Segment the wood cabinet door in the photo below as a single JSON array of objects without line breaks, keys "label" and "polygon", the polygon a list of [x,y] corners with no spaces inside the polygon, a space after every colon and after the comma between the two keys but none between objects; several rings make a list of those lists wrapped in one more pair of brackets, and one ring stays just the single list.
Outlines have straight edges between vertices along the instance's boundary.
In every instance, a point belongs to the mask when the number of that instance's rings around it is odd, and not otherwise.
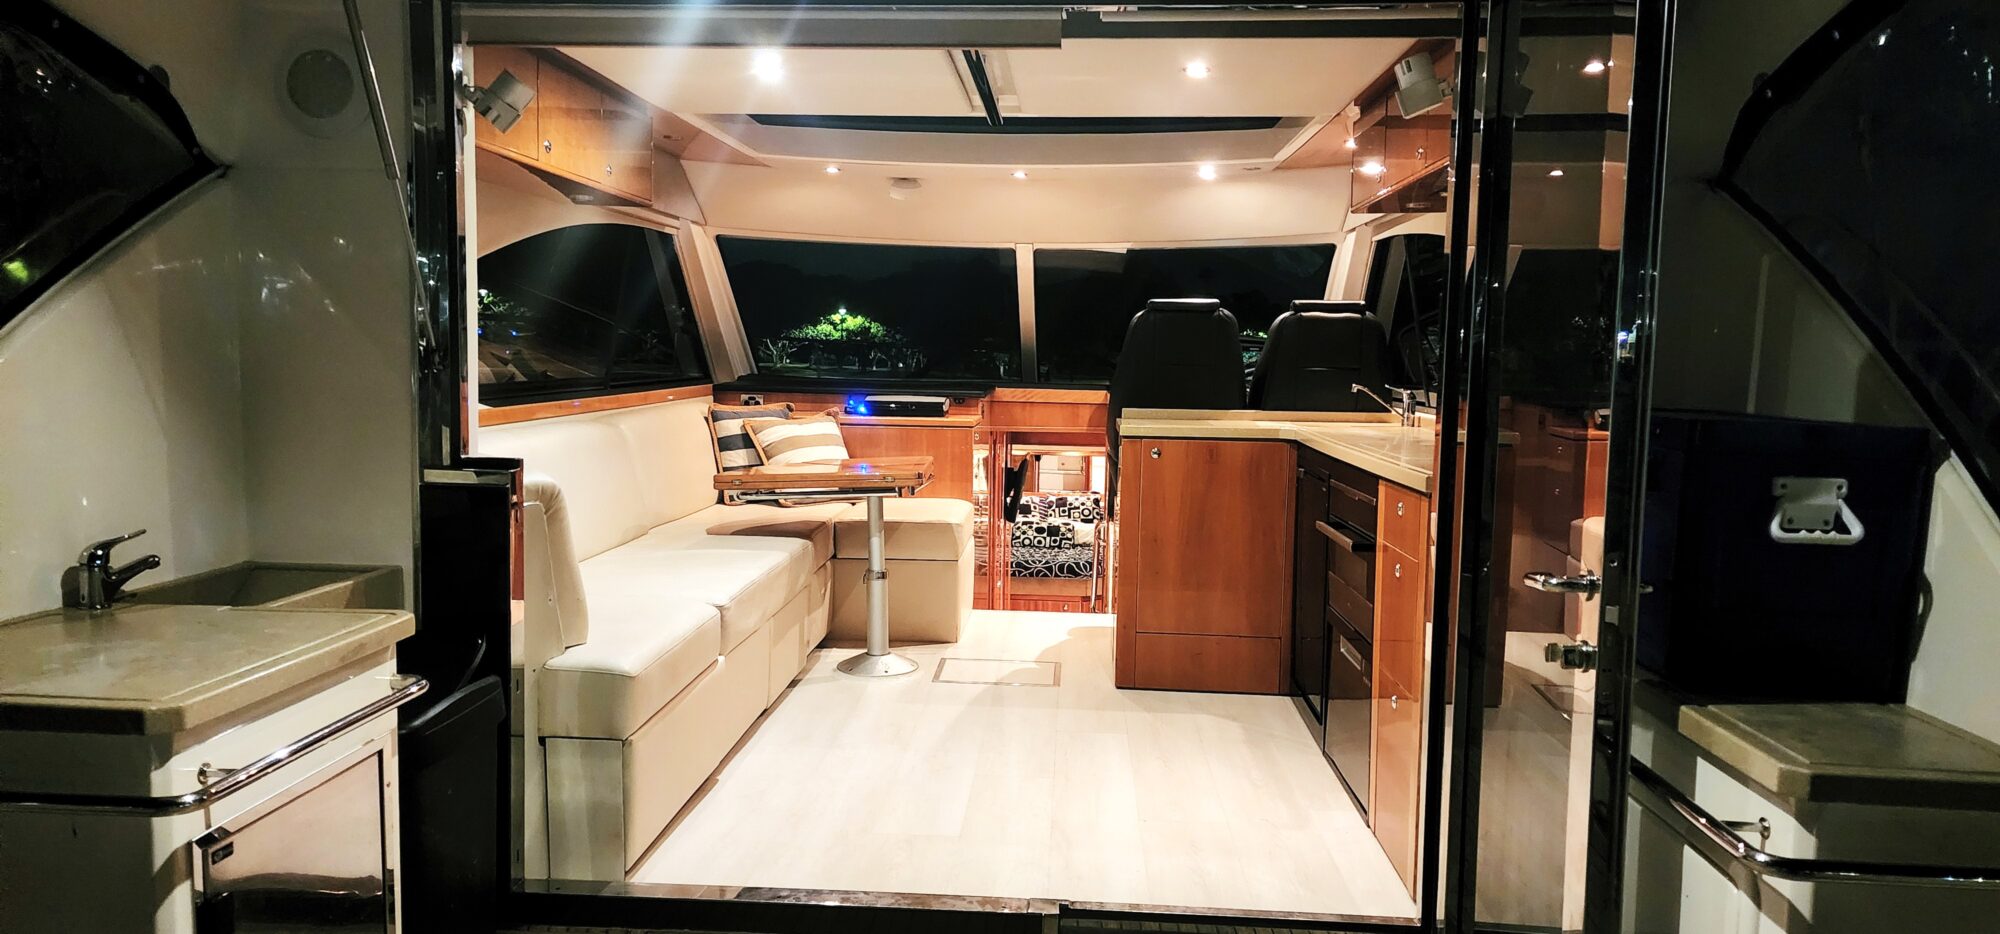
[{"label": "wood cabinet door", "polygon": [[655,193],[652,136],[653,118],[651,108],[643,102],[617,94],[608,93],[603,96],[606,140],[606,168],[605,182],[609,187],[646,203],[652,203]]},{"label": "wood cabinet door", "polygon": [[1125,486],[1121,514],[1123,549],[1119,571],[1133,600],[1120,608],[1139,632],[1284,638],[1289,635],[1292,608],[1294,451],[1288,442],[1150,440],[1126,441],[1121,454],[1121,470],[1137,474],[1139,482]]},{"label": "wood cabinet door", "polygon": [[[539,93],[523,110],[520,118],[509,131],[503,134],[483,118],[473,120],[477,141],[497,147],[529,161],[538,161],[542,158],[540,118],[541,97]],[[489,86],[504,69],[530,88],[538,87],[540,59],[529,50],[506,46],[481,46],[474,49],[472,82],[481,87]]]},{"label": "wood cabinet door", "polygon": [[933,468],[935,480],[918,493],[919,497],[960,499],[969,501],[973,499],[973,428],[870,426],[846,424],[840,427],[850,455],[856,457],[883,457],[928,455],[934,458]]},{"label": "wood cabinet door", "polygon": [[603,92],[582,78],[551,63],[545,63],[541,69],[538,102],[541,107],[541,131],[543,138],[543,163],[566,172],[574,177],[602,184],[605,177],[607,141],[603,111]]}]

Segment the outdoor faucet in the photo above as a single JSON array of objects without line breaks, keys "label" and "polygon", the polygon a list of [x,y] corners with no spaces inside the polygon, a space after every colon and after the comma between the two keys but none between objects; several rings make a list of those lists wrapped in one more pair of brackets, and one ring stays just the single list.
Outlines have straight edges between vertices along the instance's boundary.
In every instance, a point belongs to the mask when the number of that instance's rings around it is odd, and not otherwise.
[{"label": "outdoor faucet", "polygon": [[1355,383],[1350,387],[1353,392],[1365,395],[1389,412],[1397,414],[1404,428],[1415,426],[1418,394],[1415,390],[1396,388],[1390,389],[1397,396],[1397,402],[1393,404],[1383,400],[1379,395],[1363,384]]},{"label": "outdoor faucet", "polygon": [[150,554],[116,568],[111,567],[110,554],[114,546],[145,534],[144,528],[126,534],[94,543],[82,552],[75,566],[66,569],[62,579],[63,605],[68,608],[100,610],[110,607],[128,582],[141,573],[161,566],[161,558],[156,554]]}]

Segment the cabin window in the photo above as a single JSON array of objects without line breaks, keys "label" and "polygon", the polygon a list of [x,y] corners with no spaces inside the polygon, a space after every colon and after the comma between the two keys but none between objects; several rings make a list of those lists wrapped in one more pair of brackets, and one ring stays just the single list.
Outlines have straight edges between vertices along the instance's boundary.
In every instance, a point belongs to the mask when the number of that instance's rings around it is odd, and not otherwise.
[{"label": "cabin window", "polygon": [[1427,234],[1404,234],[1382,238],[1374,243],[1365,295],[1366,306],[1385,324],[1399,372],[1392,374],[1392,383],[1410,388],[1430,389],[1440,385],[1440,361],[1443,353],[1442,322],[1450,260],[1442,236]]},{"label": "cabin window", "polygon": [[1273,320],[1295,300],[1325,298],[1336,249],[1332,243],[1273,246],[1129,249],[1125,250],[1059,249],[1035,250],[1034,258],[1036,346],[1041,380],[1052,382],[1101,383],[1109,381],[1129,322],[1150,298],[1202,297],[1218,299],[1233,313],[1242,331],[1247,365],[1252,363]]},{"label": "cabin window", "polygon": [[928,379],[1004,381],[1022,378],[1015,254],[1011,248],[967,248],[800,241],[724,236],[717,241],[758,373],[813,378],[864,378],[871,381]]},{"label": "cabin window", "polygon": [[7,115],[7,131],[0,134],[0,325],[4,325],[64,275],[213,168],[196,143],[184,115],[158,80],[113,48],[58,14],[0,18],[0,111]]},{"label": "cabin window", "polygon": [[489,403],[540,401],[627,392],[707,381],[710,373],[671,235],[650,228],[621,224],[586,224],[544,232],[501,248],[479,259],[478,364],[482,401]]},{"label": "cabin window", "polygon": [[1724,184],[1814,271],[1923,399],[1944,432],[1986,480],[1988,496],[2000,496],[2000,325],[1990,267],[2000,211],[2000,186],[1992,168],[2000,162],[2000,16],[1956,2],[1916,0],[1898,6],[1868,30],[1830,30],[1802,48],[1763,84],[1763,94],[1742,113],[1730,144]]}]

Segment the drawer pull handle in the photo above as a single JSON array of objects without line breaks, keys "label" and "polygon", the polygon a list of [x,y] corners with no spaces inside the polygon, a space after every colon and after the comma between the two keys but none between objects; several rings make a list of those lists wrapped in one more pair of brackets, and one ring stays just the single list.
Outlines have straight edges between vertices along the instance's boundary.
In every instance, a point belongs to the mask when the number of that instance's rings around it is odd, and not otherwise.
[{"label": "drawer pull handle", "polygon": [[1396,505],[1396,515],[1400,517],[1404,515],[1405,511],[1405,503],[1402,501],[1398,501]]},{"label": "drawer pull handle", "polygon": [[1399,561],[1394,566],[1393,572],[1395,577],[1399,579],[1402,577],[1402,567]]},{"label": "drawer pull handle", "polygon": [[1322,520],[1315,520],[1315,527],[1323,535],[1347,551],[1358,553],[1373,551],[1375,544],[1373,540],[1358,538],[1348,532],[1337,528]]},{"label": "drawer pull handle", "polygon": [[1161,459],[1161,449],[1155,447],[1150,450],[1150,457],[1153,459]]},{"label": "drawer pull handle", "polygon": [[1397,709],[1399,705],[1399,695],[1391,694],[1389,699],[1392,710]]},{"label": "drawer pull handle", "polygon": [[542,140],[542,148],[545,153],[552,153],[553,149],[553,145],[552,140]]}]

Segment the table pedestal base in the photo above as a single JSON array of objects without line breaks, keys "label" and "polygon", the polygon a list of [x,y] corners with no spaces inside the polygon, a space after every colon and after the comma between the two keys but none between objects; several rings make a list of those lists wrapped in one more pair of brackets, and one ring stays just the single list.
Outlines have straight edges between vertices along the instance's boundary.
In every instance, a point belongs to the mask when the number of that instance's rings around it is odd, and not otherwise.
[{"label": "table pedestal base", "polygon": [[913,660],[895,653],[872,655],[862,652],[842,661],[837,666],[838,670],[849,675],[864,677],[883,677],[907,674],[917,670],[918,664]]}]

